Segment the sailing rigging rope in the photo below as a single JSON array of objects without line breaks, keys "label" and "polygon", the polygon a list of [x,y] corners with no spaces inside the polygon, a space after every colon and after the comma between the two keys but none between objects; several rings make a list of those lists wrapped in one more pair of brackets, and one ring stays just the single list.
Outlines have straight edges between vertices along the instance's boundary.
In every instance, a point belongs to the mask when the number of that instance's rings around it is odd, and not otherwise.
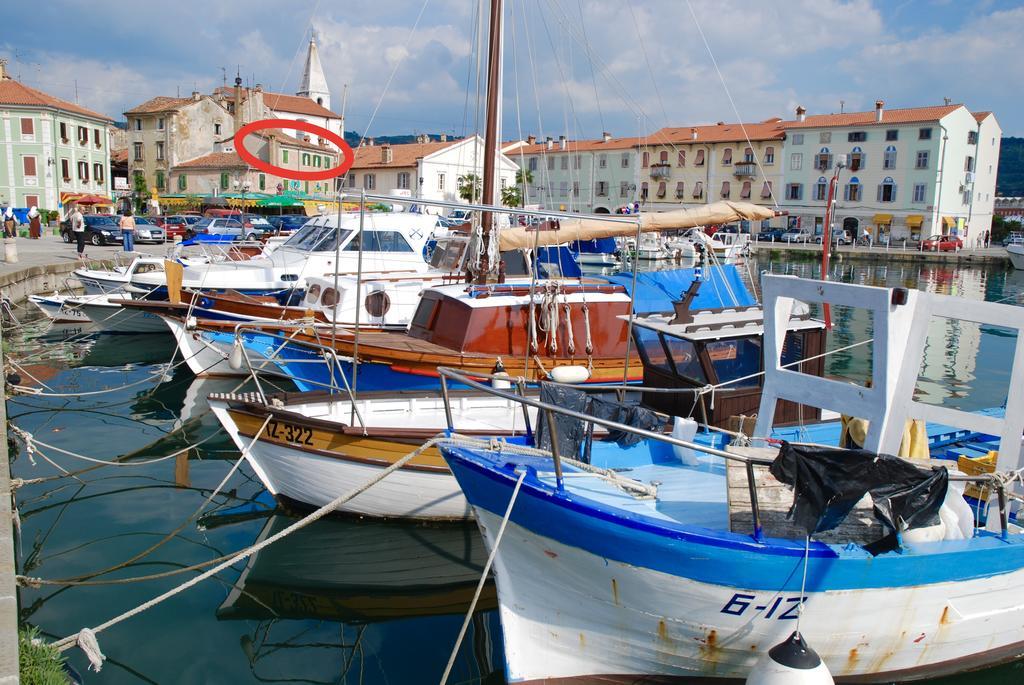
[{"label": "sailing rigging rope", "polygon": [[446,685],[467,630],[488,577],[514,506],[517,499],[523,482],[528,472],[524,469],[517,480],[497,532],[490,552],[484,566],[479,580],[440,682],[440,685]]}]

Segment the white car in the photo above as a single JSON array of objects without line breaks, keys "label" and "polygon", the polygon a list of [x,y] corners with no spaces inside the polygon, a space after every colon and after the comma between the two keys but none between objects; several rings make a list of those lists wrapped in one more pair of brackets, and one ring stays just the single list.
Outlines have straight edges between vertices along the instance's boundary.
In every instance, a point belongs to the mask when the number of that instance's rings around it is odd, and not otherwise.
[{"label": "white car", "polygon": [[246,219],[246,227],[238,218],[222,217],[205,217],[191,227],[194,232],[212,235],[229,235],[239,239],[256,240],[266,232],[272,232],[273,228],[266,220],[254,220]]},{"label": "white car", "polygon": [[800,230],[794,230],[792,231],[788,231],[781,236],[781,241],[789,243],[807,243],[813,236],[808,232]]}]

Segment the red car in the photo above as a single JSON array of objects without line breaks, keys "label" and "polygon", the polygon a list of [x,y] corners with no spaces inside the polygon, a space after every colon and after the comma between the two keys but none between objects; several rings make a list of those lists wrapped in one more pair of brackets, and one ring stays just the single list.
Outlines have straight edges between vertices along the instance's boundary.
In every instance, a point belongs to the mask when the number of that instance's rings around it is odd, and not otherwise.
[{"label": "red car", "polygon": [[190,227],[199,222],[203,218],[197,214],[183,214],[181,215],[171,215],[158,218],[163,221],[162,225],[168,240],[173,240],[179,235],[183,240],[187,237]]},{"label": "red car", "polygon": [[954,251],[963,248],[963,243],[958,237],[950,235],[933,235],[923,242],[922,247],[924,251]]}]

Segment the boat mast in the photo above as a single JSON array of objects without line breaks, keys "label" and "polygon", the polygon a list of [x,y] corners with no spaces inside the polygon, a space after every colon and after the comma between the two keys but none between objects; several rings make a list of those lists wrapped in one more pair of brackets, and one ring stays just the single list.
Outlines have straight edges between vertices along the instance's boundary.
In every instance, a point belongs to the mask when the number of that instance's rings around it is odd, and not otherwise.
[{"label": "boat mast", "polygon": [[[485,104],[484,153],[482,187],[482,205],[495,205],[496,167],[496,157],[499,132],[498,127],[500,112],[501,43],[503,0],[490,0],[490,11],[487,74],[487,86]],[[478,282],[485,283],[491,268],[489,261],[489,249],[495,222],[494,213],[484,210],[481,214],[482,249],[481,267],[477,277]]]}]

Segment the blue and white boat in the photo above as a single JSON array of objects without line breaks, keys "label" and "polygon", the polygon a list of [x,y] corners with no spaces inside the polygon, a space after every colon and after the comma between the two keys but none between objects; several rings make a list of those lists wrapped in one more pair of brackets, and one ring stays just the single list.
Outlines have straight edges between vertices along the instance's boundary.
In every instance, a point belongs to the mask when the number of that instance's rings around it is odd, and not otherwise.
[{"label": "blue and white boat", "polygon": [[[838,528],[820,524],[810,536],[785,517],[793,497],[772,474],[787,482],[772,447],[730,447],[723,451],[579,415],[584,420],[657,440],[618,450],[618,464],[605,453],[603,462],[617,471],[614,479],[564,463],[556,457],[500,446],[442,449],[473,510],[495,562],[508,682],[585,682],[748,677],[762,654],[798,629],[836,678],[845,682],[887,682],[939,676],[1008,661],[1024,653],[1024,530],[1014,523],[1009,502],[1020,497],[1021,437],[1024,426],[1024,309],[918,292],[765,276],[764,379],[755,438],[768,435],[780,399],[867,418],[866,451],[831,451],[844,473],[862,474],[888,463],[930,486],[930,510],[904,510],[891,519],[873,516],[871,508],[890,501],[879,488],[859,501]],[[1016,330],[1017,340],[1004,413],[969,413],[913,400],[929,322],[934,315]],[[796,301],[823,302],[870,309],[873,317],[872,383],[869,388],[783,368],[782,353]],[[897,452],[908,419],[964,428],[998,441],[998,478],[919,468],[895,457],[874,457]],[[997,492],[987,528],[976,527],[956,482],[974,478]],[[524,399],[524,403],[555,413],[570,414],[565,409]],[[871,545],[886,531],[894,551]],[[829,469],[819,473],[822,482],[845,477]],[[797,482],[798,498],[817,482]],[[638,487],[622,489],[621,479],[632,479]]]}]

